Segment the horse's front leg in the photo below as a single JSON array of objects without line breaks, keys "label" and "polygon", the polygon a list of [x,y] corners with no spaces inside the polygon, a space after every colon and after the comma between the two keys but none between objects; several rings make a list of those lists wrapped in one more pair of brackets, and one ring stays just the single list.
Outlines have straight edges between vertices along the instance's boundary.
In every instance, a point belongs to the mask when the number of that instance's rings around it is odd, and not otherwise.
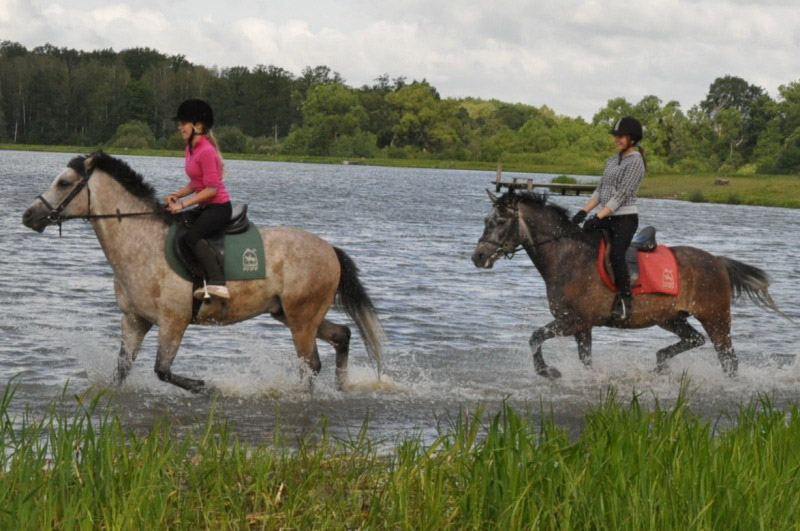
[{"label": "horse's front leg", "polygon": [[155,371],[159,379],[195,393],[199,393],[205,391],[205,384],[203,380],[195,379],[177,375],[171,372],[171,367],[181,342],[184,333],[188,324],[181,322],[177,323],[159,323],[159,341],[158,350],[155,365]]},{"label": "horse's front leg", "polygon": [[116,371],[114,377],[114,383],[121,384],[128,375],[145,336],[152,326],[151,323],[132,313],[124,313],[122,318],[121,325],[122,336]]},{"label": "horse's front leg", "polygon": [[592,338],[591,327],[590,329],[579,331],[574,334],[578,349],[579,358],[585,367],[590,367],[592,363]]},{"label": "horse's front leg", "polygon": [[547,340],[557,336],[570,335],[564,331],[568,330],[564,322],[557,319],[538,329],[533,333],[529,341],[529,344],[533,354],[533,360],[535,369],[538,375],[552,379],[561,377],[561,373],[556,368],[547,366],[543,358],[541,346]]}]

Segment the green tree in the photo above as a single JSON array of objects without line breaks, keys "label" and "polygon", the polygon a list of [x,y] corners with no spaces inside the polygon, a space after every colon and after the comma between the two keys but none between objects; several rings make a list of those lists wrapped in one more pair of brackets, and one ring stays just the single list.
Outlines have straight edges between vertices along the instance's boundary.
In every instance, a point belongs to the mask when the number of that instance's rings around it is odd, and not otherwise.
[{"label": "green tree", "polygon": [[360,132],[367,121],[368,117],[366,112],[359,102],[358,96],[350,89],[341,84],[319,84],[310,88],[302,108],[304,128],[309,132],[307,149],[309,153],[317,155],[327,155],[334,152],[336,144],[340,137],[344,135],[353,136]]}]

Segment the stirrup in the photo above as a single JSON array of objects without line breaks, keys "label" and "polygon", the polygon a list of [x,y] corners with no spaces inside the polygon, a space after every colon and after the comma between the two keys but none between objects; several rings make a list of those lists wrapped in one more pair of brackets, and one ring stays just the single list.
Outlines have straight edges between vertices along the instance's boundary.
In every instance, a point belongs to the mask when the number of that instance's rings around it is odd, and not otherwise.
[{"label": "stirrup", "polygon": [[211,295],[208,290],[208,285],[205,279],[203,281],[203,287],[198,289],[193,292],[193,297],[197,299],[202,299],[206,302],[210,301]]},{"label": "stirrup", "polygon": [[611,313],[611,318],[618,322],[625,322],[629,320],[632,312],[632,297],[629,297],[618,294],[617,293]]}]

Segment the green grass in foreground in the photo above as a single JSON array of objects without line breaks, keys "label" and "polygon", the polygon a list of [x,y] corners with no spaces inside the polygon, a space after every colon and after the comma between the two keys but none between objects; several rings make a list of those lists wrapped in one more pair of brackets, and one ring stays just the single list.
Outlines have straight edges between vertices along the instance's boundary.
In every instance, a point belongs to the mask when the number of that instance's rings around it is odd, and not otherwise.
[{"label": "green grass in foreground", "polygon": [[353,440],[333,440],[323,429],[314,440],[292,448],[278,439],[273,447],[241,444],[226,423],[209,416],[205,429],[193,436],[177,438],[166,420],[141,437],[128,432],[99,396],[66,414],[54,409],[42,419],[10,419],[8,412],[14,390],[8,385],[0,402],[0,529],[93,528],[134,529],[217,529],[224,528],[313,529],[386,528],[413,529],[573,529],[796,529],[800,512],[800,423],[796,406],[787,414],[772,407],[767,398],[741,409],[732,427],[721,433],[689,411],[684,391],[673,408],[645,408],[635,397],[624,405],[610,392],[605,404],[586,415],[584,433],[574,442],[550,420],[532,425],[507,406],[491,419],[463,414],[441,429],[439,437],[429,446],[414,437],[397,441],[390,452],[381,451],[366,437],[366,428]]},{"label": "green grass in foreground", "polygon": [[[648,173],[642,183],[639,196],[649,198],[661,198],[700,202],[755,205],[777,207],[800,208],[800,176],[786,175],[669,174]],[[395,159],[378,158],[374,159],[348,159],[347,164],[392,167],[407,167],[437,169],[453,169],[483,171],[487,172],[487,187],[494,179],[498,163],[429,159]],[[502,164],[502,170],[508,172],[590,175],[599,168],[578,168],[559,165],[535,165],[514,162]],[[225,153],[225,157],[229,159],[304,163],[341,164],[346,161],[340,157],[292,156]],[[72,146],[59,146],[0,144],[0,150],[12,150],[58,152],[74,154],[92,152],[95,148]],[[123,150],[107,148],[109,154],[145,156],[183,156],[182,151],[154,150]],[[722,186],[713,184],[717,178],[725,179],[729,184]]]}]

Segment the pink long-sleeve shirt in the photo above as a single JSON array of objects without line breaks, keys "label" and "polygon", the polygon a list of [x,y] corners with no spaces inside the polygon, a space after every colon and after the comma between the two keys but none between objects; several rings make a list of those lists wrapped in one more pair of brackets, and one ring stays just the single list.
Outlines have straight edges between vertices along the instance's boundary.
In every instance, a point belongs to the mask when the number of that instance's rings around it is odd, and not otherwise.
[{"label": "pink long-sleeve shirt", "polygon": [[206,137],[201,136],[190,151],[187,145],[185,152],[185,169],[195,193],[199,192],[209,187],[218,189],[215,196],[209,200],[202,202],[202,205],[226,203],[230,201],[230,196],[225,186],[222,170],[222,162],[218,152]]}]

